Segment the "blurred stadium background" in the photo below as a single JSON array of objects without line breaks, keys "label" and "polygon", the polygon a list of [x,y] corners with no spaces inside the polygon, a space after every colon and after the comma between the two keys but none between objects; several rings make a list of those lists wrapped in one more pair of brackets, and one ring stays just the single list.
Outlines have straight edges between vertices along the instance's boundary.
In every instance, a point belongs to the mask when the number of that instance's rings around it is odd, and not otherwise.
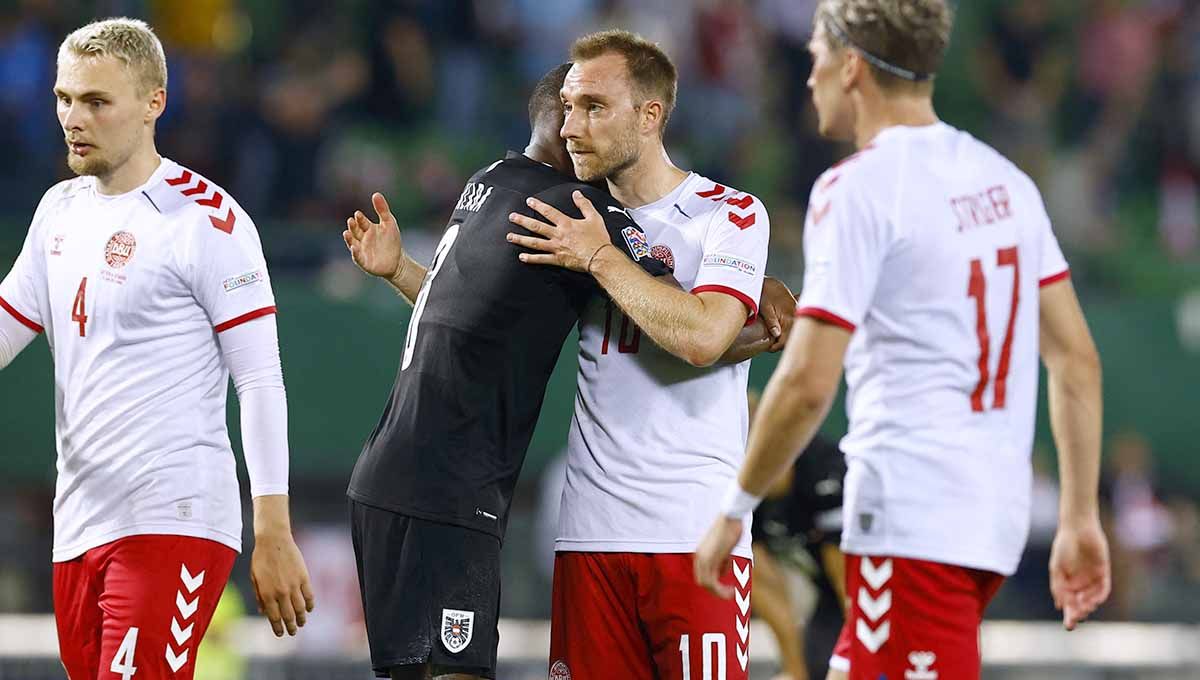
[{"label": "blurred stadium background", "polygon": [[[343,496],[350,468],[381,410],[396,368],[409,308],[383,285],[368,280],[350,263],[339,236],[345,217],[382,189],[403,223],[406,246],[427,258],[468,175],[526,140],[525,97],[536,78],[563,58],[572,37],[597,27],[625,27],[660,41],[681,67],[679,107],[667,135],[676,164],[754,191],[774,218],[769,272],[799,289],[801,228],[809,187],[823,169],[849,151],[816,138],[805,86],[813,0],[211,0],[7,0],[0,8],[0,144],[10,160],[0,165],[0,271],[8,271],[42,192],[67,173],[51,95],[56,47],[67,32],[93,18],[124,14],[148,19],[166,44],[170,72],[169,105],[158,131],[159,151],[225,184],[256,219],[275,280],[291,421],[293,516],[317,591],[318,611],[297,640],[278,644],[252,612],[246,560],[241,560],[201,659],[200,678],[369,678]],[[936,100],[941,117],[998,147],[1039,181],[1105,363],[1106,436],[1103,493],[1114,554],[1114,595],[1096,622],[1067,637],[1054,625],[1045,567],[1055,520],[1055,463],[1043,407],[1039,426],[1033,531],[1025,561],[991,607],[984,642],[987,678],[1200,678],[1200,465],[1195,464],[1200,418],[1200,8],[1194,0],[961,0],[948,63],[939,78]],[[46,344],[40,341],[0,375],[0,678],[62,678],[53,637],[49,564],[54,466],[52,373]],[[574,340],[563,351],[517,495],[505,553],[501,678],[544,678],[549,602],[554,476],[574,400]],[[772,676],[774,643],[762,627],[755,629],[754,678]],[[764,385],[775,363],[769,355],[753,363],[752,384]],[[825,432],[838,437],[846,427],[839,405]]]}]

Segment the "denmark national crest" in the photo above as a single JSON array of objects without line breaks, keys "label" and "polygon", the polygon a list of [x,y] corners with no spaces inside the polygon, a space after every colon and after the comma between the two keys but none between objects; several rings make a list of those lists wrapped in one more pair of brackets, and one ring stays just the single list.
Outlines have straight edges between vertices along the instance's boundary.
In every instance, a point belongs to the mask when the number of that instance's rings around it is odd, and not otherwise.
[{"label": "denmark national crest", "polygon": [[111,236],[105,248],[105,261],[111,268],[118,269],[124,267],[133,256],[136,246],[136,239],[129,231],[119,231]]},{"label": "denmark national crest", "polygon": [[474,612],[451,609],[443,609],[441,632],[441,639],[446,649],[452,653],[457,653],[463,650],[470,644],[473,633],[473,626]]}]

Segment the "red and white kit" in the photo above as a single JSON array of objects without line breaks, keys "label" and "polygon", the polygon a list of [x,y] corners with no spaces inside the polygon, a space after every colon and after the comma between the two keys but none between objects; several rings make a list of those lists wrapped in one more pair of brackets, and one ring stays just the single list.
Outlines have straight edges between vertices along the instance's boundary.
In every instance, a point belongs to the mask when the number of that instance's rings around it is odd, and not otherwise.
[{"label": "red and white kit", "polygon": [[[257,231],[249,217],[222,188],[165,158],[144,185],[115,197],[97,193],[94,177],[81,177],[53,186],[40,202],[19,259],[0,285],[0,309],[34,332],[45,332],[53,354],[56,401],[57,485],[54,506],[55,601],[63,656],[72,677],[96,677],[95,667],[138,668],[137,678],[190,677],[195,646],[216,603],[240,543],[241,516],[236,469],[225,421],[227,387],[234,355],[265,337],[278,359],[273,318],[247,325],[275,313],[275,304]],[[246,445],[254,495],[287,493],[286,437],[255,424],[246,437],[277,441],[266,471],[258,446]],[[157,643],[172,635],[172,622],[185,632],[191,620],[196,630],[174,635],[174,651]],[[237,375],[239,392],[264,376]],[[286,433],[286,412],[268,419]]]},{"label": "red and white kit", "polygon": [[[571,678],[684,677],[662,673],[666,658],[682,659],[681,645],[692,650],[691,678],[746,678],[748,605],[702,596],[691,575],[691,557],[731,476],[735,475],[743,460],[748,426],[746,394],[749,362],[696,369],[658,347],[617,307],[601,297],[586,311],[581,324],[578,389],[570,436],[556,560],[551,667],[570,668]],[[654,203],[629,211],[646,233],[646,241],[629,244],[666,262],[686,291],[727,293],[746,304],[753,319],[763,283],[770,224],[764,205],[754,197],[692,173],[677,188]],[[734,553],[747,571],[740,593],[749,598],[749,525]],[[621,646],[597,629],[606,626],[628,634]],[[713,676],[718,665],[729,669]]]},{"label": "red and white kit", "polygon": [[[860,573],[868,557],[904,576],[883,592],[864,587],[848,591],[858,622],[847,633],[865,644],[853,646],[850,668],[853,678],[899,677],[915,668],[907,656],[920,651],[944,660],[962,656],[949,646],[900,650],[919,628],[937,626],[940,612],[946,626],[969,626],[962,639],[974,642],[979,618],[962,619],[951,576],[932,580],[920,561],[960,568],[962,584],[979,581],[977,571],[1007,576],[1015,570],[1027,537],[1030,513],[1031,455],[1038,381],[1039,287],[1065,278],[1068,271],[1035,184],[1009,161],[968,134],[941,123],[922,127],[895,127],[884,130],[864,150],[825,173],[813,188],[805,232],[806,273],[797,311],[854,331],[845,361],[850,429],[840,446],[847,456],[843,544],[853,574]],[[917,620],[905,606],[918,596],[936,598]],[[994,588],[979,585],[973,612],[981,613]],[[942,667],[943,677],[975,677],[975,670]],[[893,665],[875,667],[874,654],[896,660]]]}]

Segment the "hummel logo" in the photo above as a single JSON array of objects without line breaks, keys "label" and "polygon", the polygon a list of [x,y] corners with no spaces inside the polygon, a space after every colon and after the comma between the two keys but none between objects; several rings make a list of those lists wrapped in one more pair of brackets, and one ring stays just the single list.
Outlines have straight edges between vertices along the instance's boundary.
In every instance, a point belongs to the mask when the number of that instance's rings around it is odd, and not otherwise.
[{"label": "hummel logo", "polygon": [[906,680],[937,680],[938,676],[938,671],[929,670],[936,660],[936,654],[929,651],[914,651],[909,654],[907,658],[913,669],[905,671],[905,676]]}]

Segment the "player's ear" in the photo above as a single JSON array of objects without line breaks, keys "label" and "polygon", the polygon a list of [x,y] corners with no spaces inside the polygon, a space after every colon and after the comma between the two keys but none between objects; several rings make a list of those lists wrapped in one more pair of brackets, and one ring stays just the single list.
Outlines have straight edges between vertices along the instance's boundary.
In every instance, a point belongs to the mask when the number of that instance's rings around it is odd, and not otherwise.
[{"label": "player's ear", "polygon": [[840,71],[841,80],[844,91],[848,91],[856,85],[861,75],[861,70],[865,65],[859,54],[856,51],[848,49],[842,49],[842,63]]},{"label": "player's ear", "polygon": [[167,96],[165,88],[160,87],[154,90],[149,96],[144,122],[147,124],[154,124],[161,116],[165,110]]},{"label": "player's ear", "polygon": [[642,131],[647,134],[652,133],[656,133],[662,126],[665,108],[662,102],[658,100],[649,100],[642,105]]}]

